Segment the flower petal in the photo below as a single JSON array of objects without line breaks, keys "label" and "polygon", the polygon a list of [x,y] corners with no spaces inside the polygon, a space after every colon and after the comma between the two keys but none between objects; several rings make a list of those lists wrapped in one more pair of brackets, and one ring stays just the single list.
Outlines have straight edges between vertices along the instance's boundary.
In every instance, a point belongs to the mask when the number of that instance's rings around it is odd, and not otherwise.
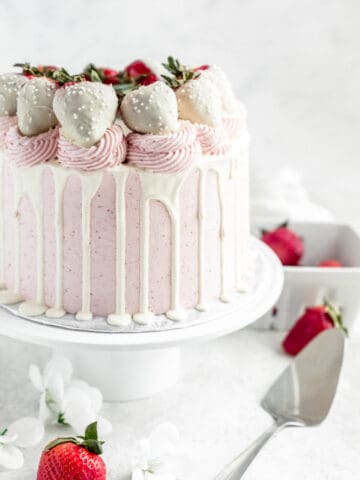
[{"label": "flower petal", "polygon": [[148,470],[149,466],[150,454],[150,443],[148,439],[141,439],[139,442],[139,452],[138,459],[136,463],[136,464],[140,469],[145,470],[143,471]]},{"label": "flower petal", "polygon": [[56,416],[56,412],[51,411],[48,406],[46,402],[46,395],[47,394],[43,393],[40,399],[39,406],[39,412],[38,416],[39,420],[43,423],[47,423],[48,422]]},{"label": "flower petal", "polygon": [[158,425],[151,433],[149,437],[150,446],[151,450],[151,458],[159,458],[161,459],[165,456],[171,455],[175,452],[179,442],[180,437],[179,432],[176,426],[169,422],[165,422]]},{"label": "flower petal", "polygon": [[94,387],[89,387],[89,395],[92,407],[94,411],[98,413],[101,409],[103,402],[103,398],[102,394],[100,390]]},{"label": "flower petal", "polygon": [[39,443],[42,439],[44,435],[44,427],[42,422],[38,419],[30,417],[25,417],[16,421],[9,426],[7,434],[11,436],[12,435],[18,435],[14,443],[18,446],[23,448],[27,448],[35,445]]},{"label": "flower petal", "polygon": [[23,466],[24,458],[22,452],[16,447],[12,445],[4,445],[0,447],[0,466],[1,466],[7,469],[19,469]]},{"label": "flower petal", "polygon": [[29,368],[29,377],[31,382],[36,389],[37,390],[41,392],[44,390],[43,379],[42,377],[38,366],[34,364],[31,364]]},{"label": "flower petal", "polygon": [[48,378],[47,383],[47,389],[51,399],[59,406],[61,406],[63,401],[64,393],[64,380],[61,374],[57,373]]},{"label": "flower petal", "polygon": [[145,478],[143,471],[139,468],[135,468],[132,473],[131,480],[144,480]]},{"label": "flower petal", "polygon": [[65,391],[64,400],[64,414],[66,422],[71,425],[77,434],[83,435],[86,427],[91,423],[97,420],[97,416],[91,407],[91,403],[87,395],[83,391],[76,388],[71,388]]},{"label": "flower petal", "polygon": [[69,382],[71,378],[73,370],[71,362],[67,358],[61,357],[53,357],[47,364],[44,370],[44,383],[47,388],[50,378],[56,375],[61,375],[63,379],[65,384]]}]

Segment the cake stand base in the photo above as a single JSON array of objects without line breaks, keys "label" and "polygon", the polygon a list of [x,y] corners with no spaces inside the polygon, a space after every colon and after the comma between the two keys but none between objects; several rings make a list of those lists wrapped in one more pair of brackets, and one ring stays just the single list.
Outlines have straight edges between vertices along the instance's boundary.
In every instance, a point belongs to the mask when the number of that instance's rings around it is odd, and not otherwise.
[{"label": "cake stand base", "polygon": [[[75,377],[83,379],[91,385],[100,389],[107,402],[123,402],[152,396],[167,389],[177,383],[180,375],[180,348],[134,351],[111,351],[95,352],[87,349],[77,350],[70,348],[55,348],[53,354],[68,358],[73,363]],[[111,372],[111,374],[104,374],[104,372]]]},{"label": "cake stand base", "polygon": [[201,313],[201,323],[178,323],[169,328],[139,332],[97,331],[81,330],[76,322],[76,329],[72,329],[41,323],[41,317],[32,321],[23,317],[17,312],[5,308],[0,311],[0,334],[23,341],[52,347],[54,354],[68,357],[74,364],[74,376],[80,378],[97,387],[102,391],[105,401],[124,401],[147,397],[163,391],[176,383],[179,378],[181,347],[223,336],[243,328],[263,316],[278,300],[283,286],[283,269],[277,257],[266,245],[252,237],[251,248],[255,260],[252,291],[235,294],[228,305],[217,301],[207,312]]}]

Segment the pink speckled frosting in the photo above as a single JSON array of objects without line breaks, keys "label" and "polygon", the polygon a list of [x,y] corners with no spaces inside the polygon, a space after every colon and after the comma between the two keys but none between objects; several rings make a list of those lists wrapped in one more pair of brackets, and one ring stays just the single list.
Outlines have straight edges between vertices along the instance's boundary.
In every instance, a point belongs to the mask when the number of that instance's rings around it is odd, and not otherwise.
[{"label": "pink speckled frosting", "polygon": [[147,169],[154,172],[165,173],[177,173],[185,170],[191,165],[201,153],[201,148],[197,138],[197,134],[196,127],[187,122],[183,122],[178,131],[174,133],[166,135],[157,135],[132,133],[127,136],[128,146],[127,160],[130,165],[143,169]]},{"label": "pink speckled frosting", "polygon": [[6,149],[9,159],[18,166],[33,166],[47,161],[55,157],[57,152],[58,144],[59,131],[58,127],[51,129],[47,132],[37,135],[28,137],[21,134],[16,125],[15,127],[11,127],[6,136]]},{"label": "pink speckled frosting", "polygon": [[17,124],[17,117],[15,116],[1,116],[0,119],[0,148],[5,146],[5,142],[7,133],[8,133],[9,129]]},{"label": "pink speckled frosting", "polygon": [[60,163],[67,167],[75,168],[85,170],[96,170],[119,165],[124,162],[126,154],[126,141],[121,127],[117,125],[113,125],[112,127],[108,128],[104,135],[94,146],[87,148],[75,145],[68,140],[62,135],[60,135],[59,142],[58,159]]},{"label": "pink speckled frosting", "polygon": [[223,125],[228,135],[231,139],[235,139],[241,136],[244,131],[246,127],[246,121],[247,113],[245,107],[238,101],[238,113],[232,116],[228,116],[223,118]]},{"label": "pink speckled frosting", "polygon": [[216,155],[223,155],[227,153],[230,149],[229,138],[225,129],[226,128],[221,127],[213,128],[203,124],[196,124],[197,132],[197,137],[200,143],[202,150],[203,154]]}]

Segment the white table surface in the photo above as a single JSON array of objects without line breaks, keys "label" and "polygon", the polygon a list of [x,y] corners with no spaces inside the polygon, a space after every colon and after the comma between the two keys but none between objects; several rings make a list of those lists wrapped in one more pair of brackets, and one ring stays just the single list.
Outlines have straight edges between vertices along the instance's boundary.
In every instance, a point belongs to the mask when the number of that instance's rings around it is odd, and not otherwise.
[{"label": "white table surface", "polygon": [[[182,379],[176,387],[156,397],[130,403],[105,405],[104,414],[113,421],[114,433],[105,448],[105,458],[108,464],[109,480],[124,480],[128,478],[130,464],[136,448],[136,442],[161,421],[170,421],[179,427],[183,445],[182,453],[179,458],[182,471],[181,480],[210,480],[220,468],[269,425],[270,417],[259,407],[259,401],[269,385],[287,364],[289,358],[281,352],[280,344],[283,334],[278,332],[261,332],[248,329],[222,339],[188,349],[184,353],[185,366]],[[360,468],[360,378],[359,374],[360,358],[360,334],[354,331],[347,343],[347,352],[339,389],[333,408],[327,421],[320,427],[312,429],[288,429],[273,440],[250,468],[245,478],[249,480],[273,480],[277,479],[308,480],[358,480]],[[0,426],[4,426],[17,417],[36,413],[36,394],[27,378],[28,364],[33,361],[43,365],[50,353],[46,348],[28,345],[0,337]],[[21,471],[0,473],[0,480],[34,480],[41,447],[26,452],[26,467]],[[62,431],[58,428],[48,433],[42,444]]]}]

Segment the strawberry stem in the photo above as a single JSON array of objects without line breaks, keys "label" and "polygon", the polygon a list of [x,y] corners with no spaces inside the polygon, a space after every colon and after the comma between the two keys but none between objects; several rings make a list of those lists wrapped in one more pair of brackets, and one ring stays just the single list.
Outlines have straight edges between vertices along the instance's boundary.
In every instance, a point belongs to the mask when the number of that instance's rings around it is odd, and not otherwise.
[{"label": "strawberry stem", "polygon": [[331,319],[333,323],[335,328],[337,328],[341,329],[344,333],[344,334],[348,336],[348,330],[346,326],[345,326],[343,322],[341,309],[332,304],[326,300],[324,300],[324,306],[326,309],[326,313],[328,314]]},{"label": "strawberry stem", "polygon": [[160,75],[171,88],[176,89],[190,80],[194,79],[200,76],[201,73],[188,68],[180,63],[179,60],[175,59],[171,56],[169,56],[166,63],[162,64],[165,69],[171,74],[171,76],[165,75]]},{"label": "strawberry stem", "polygon": [[44,451],[48,451],[58,446],[63,444],[70,443],[80,446],[95,454],[100,455],[104,452],[102,447],[105,442],[98,440],[97,423],[98,422],[94,422],[87,427],[84,436],[70,437],[58,438],[49,443],[45,448]]}]

